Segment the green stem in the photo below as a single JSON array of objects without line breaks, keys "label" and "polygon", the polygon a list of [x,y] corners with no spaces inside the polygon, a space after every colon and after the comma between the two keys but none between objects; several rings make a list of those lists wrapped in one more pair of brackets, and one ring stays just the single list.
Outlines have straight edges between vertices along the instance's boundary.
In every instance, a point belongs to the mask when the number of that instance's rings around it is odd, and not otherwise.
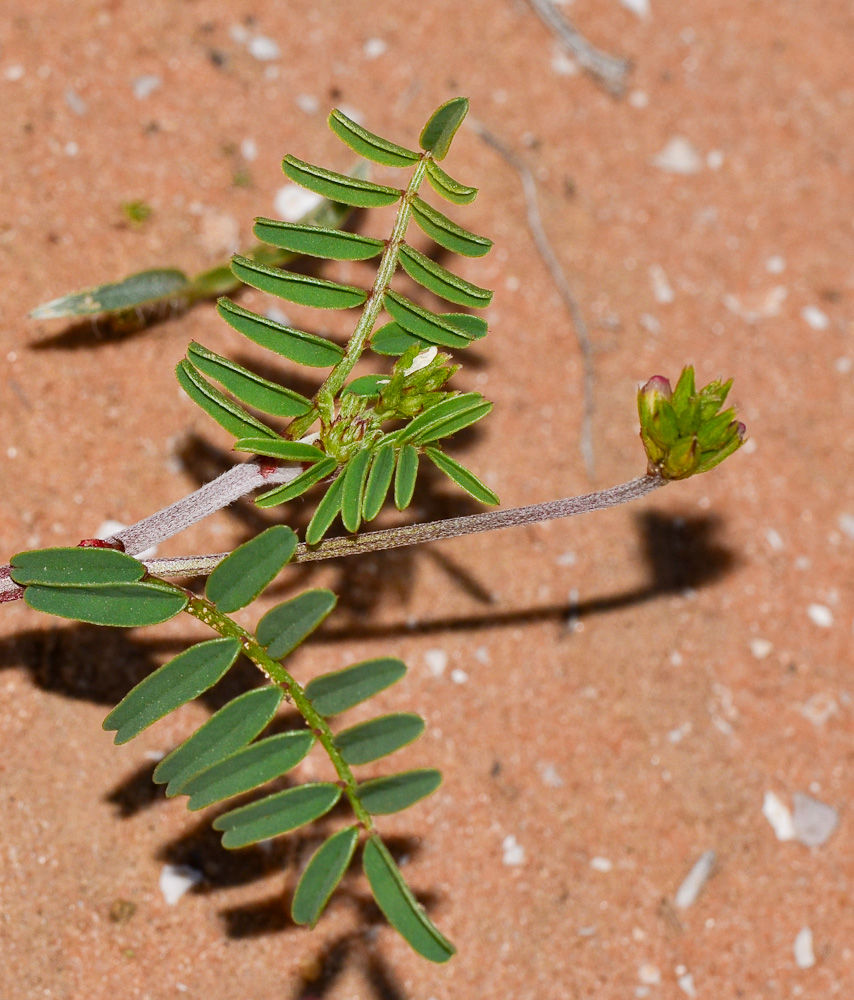
[{"label": "green stem", "polygon": [[209,601],[191,594],[185,611],[211,628],[225,638],[236,638],[240,641],[243,652],[272,682],[284,688],[291,700],[323,747],[331,761],[339,778],[356,817],[369,834],[375,830],[371,816],[364,808],[359,798],[357,783],[349,767],[334,742],[334,737],[326,719],[317,712],[305,694],[303,688],[277,660],[272,659],[252,635],[227,616],[222,613]]},{"label": "green stem", "polygon": [[287,428],[287,438],[297,439],[304,435],[318,415],[317,399],[323,396],[334,398],[340,391],[364,350],[376,322],[383,307],[384,295],[390,285],[399,260],[399,254],[412,213],[412,205],[425,175],[430,154],[425,152],[416,167],[399,205],[391,235],[383,252],[374,282],[356,327],[349,341],[344,357],[333,369],[315,395],[315,403],[308,413],[294,420]]}]

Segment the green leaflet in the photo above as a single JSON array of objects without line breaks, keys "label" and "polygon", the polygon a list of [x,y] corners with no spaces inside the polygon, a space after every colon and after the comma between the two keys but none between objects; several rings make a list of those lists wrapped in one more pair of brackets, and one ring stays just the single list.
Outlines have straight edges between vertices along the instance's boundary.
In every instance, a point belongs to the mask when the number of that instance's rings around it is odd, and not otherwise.
[{"label": "green leaflet", "polygon": [[20,586],[35,584],[56,587],[135,582],[142,578],[146,571],[142,563],[130,556],[111,548],[61,547],[26,551],[14,555],[11,560],[10,578]]},{"label": "green leaflet", "polygon": [[400,262],[407,274],[415,281],[438,296],[452,303],[477,308],[489,306],[493,296],[492,292],[463,279],[408,245],[404,244],[400,249]]},{"label": "green leaflet", "polygon": [[462,123],[468,111],[469,103],[467,99],[462,97],[458,97],[445,102],[433,113],[423,129],[420,138],[420,144],[423,149],[431,152],[435,160],[441,160],[446,156],[456,132]]},{"label": "green leaflet", "polygon": [[431,794],[440,786],[442,778],[438,770],[430,768],[423,768],[365,781],[358,786],[358,796],[365,809],[373,815],[382,814],[389,814],[402,811]]},{"label": "green leaflet", "polygon": [[371,338],[371,348],[375,353],[385,356],[401,356],[410,346],[418,344],[421,348],[428,346],[427,342],[420,339],[407,332],[397,323],[392,321],[384,325],[374,332]]},{"label": "green leaflet", "polygon": [[379,396],[383,388],[390,380],[389,375],[371,374],[358,377],[351,382],[342,390],[342,394],[350,394],[369,398]]},{"label": "green leaflet", "polygon": [[461,184],[447,174],[434,159],[430,159],[427,165],[427,176],[429,182],[436,192],[446,199],[454,203],[463,205],[471,203],[477,195],[479,189]]},{"label": "green leaflet", "polygon": [[310,546],[317,544],[321,541],[340,511],[343,497],[344,476],[342,472],[332,483],[319,503],[307,528],[305,536],[306,544]]},{"label": "green leaflet", "polygon": [[472,257],[484,256],[492,246],[492,241],[484,237],[472,233],[464,229],[417,196],[412,203],[413,218],[421,229],[438,244],[453,252]]},{"label": "green leaflet", "polygon": [[466,313],[446,313],[441,316],[446,323],[450,323],[461,332],[473,340],[481,339],[486,336],[488,330],[487,321],[481,317]]},{"label": "green leaflet", "polygon": [[282,163],[283,172],[294,182],[331,200],[356,207],[378,207],[392,204],[400,199],[403,193],[400,189],[385,186],[328,170],[287,154]]},{"label": "green leaflet", "polygon": [[381,716],[356,725],[338,734],[335,738],[335,743],[347,763],[352,766],[366,764],[391,754],[419,738],[424,732],[425,722],[419,715],[412,713],[400,713]]},{"label": "green leaflet", "polygon": [[151,724],[210,688],[226,673],[240,653],[241,647],[238,638],[221,638],[196,644],[177,656],[155,671],[132,689],[104,720],[103,727],[106,731],[116,730],[115,741],[116,745],[128,742]]},{"label": "green leaflet", "polygon": [[383,444],[375,453],[368,478],[365,486],[362,511],[365,521],[371,521],[377,516],[384,503],[391,481],[395,466],[395,452],[392,444]]},{"label": "green leaflet", "polygon": [[420,158],[419,154],[383,138],[369,131],[345,115],[339,110],[335,108],[328,117],[329,127],[338,137],[360,155],[374,162],[384,165],[398,167],[405,167],[416,163]]},{"label": "green leaflet", "polygon": [[406,665],[397,658],[382,657],[361,662],[338,671],[327,673],[310,681],[305,688],[305,694],[312,702],[317,712],[324,716],[334,716],[366,700],[400,680],[406,674]]},{"label": "green leaflet", "polygon": [[282,733],[260,740],[222,760],[193,777],[181,787],[181,793],[190,796],[187,806],[189,810],[194,811],[254,789],[286,773],[308,754],[315,742],[315,736],[310,732],[302,730]]},{"label": "green leaflet", "polygon": [[229,614],[251,603],[267,587],[294,555],[297,545],[297,538],[292,529],[283,525],[274,525],[240,546],[213,570],[206,583],[206,596],[220,611]]},{"label": "green leaflet", "polygon": [[253,230],[257,238],[266,243],[301,254],[336,260],[366,260],[379,255],[385,247],[384,241],[341,230],[261,218],[257,218]]},{"label": "green leaflet", "polygon": [[232,259],[231,268],[237,278],[250,286],[295,303],[317,308],[344,309],[359,306],[367,300],[367,293],[364,289],[343,285],[313,276],[284,271],[257,263],[246,257],[235,255]]},{"label": "green leaflet", "polygon": [[272,609],[263,616],[257,627],[256,636],[259,643],[267,648],[268,654],[274,659],[282,659],[295,649],[329,615],[335,606],[337,598],[331,591],[323,589],[313,589],[304,592]]},{"label": "green leaflet", "polygon": [[62,296],[39,306],[30,313],[31,318],[40,320],[75,316],[92,315],[103,312],[113,312],[136,308],[141,308],[182,293],[190,283],[183,271],[175,269],[151,269],[134,274],[120,281]]},{"label": "green leaflet", "polygon": [[258,436],[278,437],[275,431],[259,421],[207,381],[188,360],[184,358],[176,368],[176,375],[180,385],[192,400],[227,431],[238,438]]},{"label": "green leaflet", "polygon": [[310,783],[270,795],[257,802],[230,811],[216,818],[212,825],[214,829],[225,832],[221,842],[224,847],[231,849],[242,847],[292,831],[317,819],[330,810],[341,796],[341,789],[333,783]]},{"label": "green leaflet", "polygon": [[481,503],[492,505],[498,505],[500,501],[497,495],[491,490],[467,468],[438,449],[429,447],[425,449],[426,455],[435,465],[458,485]]},{"label": "green leaflet", "polygon": [[153,775],[154,783],[167,784],[166,794],[169,798],[180,793],[190,779],[240,750],[258,735],[272,719],[284,697],[284,691],[281,687],[270,686],[246,692],[235,698],[218,711],[193,734],[158,764]]},{"label": "green leaflet", "polygon": [[470,392],[446,399],[424,411],[416,417],[405,427],[401,436],[401,441],[412,441],[419,445],[450,435],[479,420],[491,410],[493,404],[476,392]]},{"label": "green leaflet", "polygon": [[421,307],[393,290],[389,289],[385,293],[383,304],[394,320],[407,332],[428,343],[451,348],[463,348],[469,345],[471,338],[446,318]]},{"label": "green leaflet", "polygon": [[220,298],[217,303],[217,312],[233,328],[253,342],[299,364],[315,367],[328,367],[338,363],[344,355],[344,350],[338,345],[318,336],[283,325],[245,309],[226,298]]},{"label": "green leaflet", "polygon": [[456,949],[441,933],[429,919],[405,882],[389,851],[377,835],[373,835],[366,842],[363,854],[363,867],[376,902],[388,921],[418,954],[436,963],[444,963],[452,957]]},{"label": "green leaflet", "polygon": [[312,856],[301,877],[294,894],[291,913],[295,923],[315,926],[331,895],[339,883],[351,861],[359,836],[359,827],[354,825],[340,830],[325,841]]},{"label": "green leaflet", "polygon": [[289,482],[264,493],[256,499],[257,506],[264,508],[272,507],[296,498],[306,492],[314,485],[332,473],[337,467],[337,461],[330,456],[318,462]]},{"label": "green leaflet", "polygon": [[352,532],[357,532],[361,522],[362,506],[367,477],[372,456],[370,449],[364,448],[350,460],[343,475],[343,487],[341,509],[342,521],[347,531]]},{"label": "green leaflet", "polygon": [[307,443],[279,438],[241,438],[234,443],[234,450],[248,452],[262,456],[271,457],[287,461],[305,463],[314,463],[326,458],[325,453],[316,447]]},{"label": "green leaflet", "polygon": [[209,350],[196,342],[191,342],[188,348],[189,359],[196,369],[216,380],[243,403],[268,414],[280,417],[302,416],[311,409],[311,401],[300,394],[256,374],[232,361]]},{"label": "green leaflet", "polygon": [[61,586],[56,587],[35,585],[26,587],[23,600],[33,609],[64,618],[94,624],[121,627],[135,627],[157,624],[171,619],[186,607],[188,597],[171,585],[158,581],[140,581],[128,583],[95,585],[83,587]]},{"label": "green leaflet", "polygon": [[417,476],[418,462],[418,454],[415,448],[410,444],[405,444],[399,451],[394,484],[394,498],[396,507],[401,511],[407,508],[411,502],[413,495]]}]

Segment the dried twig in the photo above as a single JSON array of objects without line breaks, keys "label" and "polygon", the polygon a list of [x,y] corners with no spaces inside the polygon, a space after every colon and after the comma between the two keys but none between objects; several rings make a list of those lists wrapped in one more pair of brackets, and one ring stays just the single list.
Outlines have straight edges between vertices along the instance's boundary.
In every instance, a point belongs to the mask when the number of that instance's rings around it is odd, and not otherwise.
[{"label": "dried twig", "polygon": [[481,124],[470,119],[470,124],[484,141],[499,153],[519,175],[525,199],[528,225],[536,246],[548,269],[571,318],[582,358],[583,370],[582,384],[583,402],[582,425],[580,447],[588,476],[592,480],[594,473],[593,421],[594,409],[594,378],[593,355],[587,324],[563,270],[545,232],[539,210],[534,177],[522,159]]},{"label": "dried twig", "polygon": [[581,67],[602,84],[609,93],[618,98],[623,96],[626,88],[627,77],[631,67],[631,61],[610,55],[596,48],[573,27],[554,6],[551,0],[529,0],[530,4],[541,19],[556,35],[560,42],[575,58]]}]

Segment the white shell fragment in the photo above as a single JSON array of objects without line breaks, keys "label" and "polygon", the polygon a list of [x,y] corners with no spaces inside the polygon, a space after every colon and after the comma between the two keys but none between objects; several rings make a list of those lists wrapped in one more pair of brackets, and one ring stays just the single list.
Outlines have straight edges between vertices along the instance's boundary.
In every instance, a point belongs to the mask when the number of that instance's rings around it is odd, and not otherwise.
[{"label": "white shell fragment", "polygon": [[682,909],[688,908],[696,901],[713,870],[716,859],[715,851],[707,850],[701,854],[680,886],[675,896],[674,901],[676,907]]},{"label": "white shell fragment", "polygon": [[809,847],[816,847],[821,846],[827,841],[838,825],[839,817],[836,809],[801,792],[795,792],[793,796],[794,808],[792,817],[794,836],[801,843]]},{"label": "white shell fragment", "polygon": [[198,870],[186,865],[173,865],[167,864],[162,867],[159,882],[159,887],[165,901],[169,905],[176,905],[180,898],[194,886],[203,881],[203,874]]},{"label": "white shell fragment", "polygon": [[765,793],[762,809],[763,814],[772,827],[778,840],[787,841],[795,839],[795,829],[790,809],[771,791]]},{"label": "white shell fragment", "polygon": [[815,958],[813,944],[813,935],[810,927],[804,926],[800,930],[796,936],[793,949],[795,961],[798,968],[803,969],[812,968],[815,964]]}]

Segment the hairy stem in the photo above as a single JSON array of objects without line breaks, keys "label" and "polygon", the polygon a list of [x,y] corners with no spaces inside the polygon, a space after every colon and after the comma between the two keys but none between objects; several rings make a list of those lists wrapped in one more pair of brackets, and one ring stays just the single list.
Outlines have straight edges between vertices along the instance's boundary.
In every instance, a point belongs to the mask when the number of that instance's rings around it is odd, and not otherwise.
[{"label": "hairy stem", "polygon": [[207,625],[223,637],[239,639],[244,655],[258,667],[272,682],[284,688],[293,704],[300,713],[328,755],[343,786],[357,819],[368,832],[372,832],[374,827],[370,814],[365,810],[358,796],[358,786],[350,768],[334,743],[334,737],[326,719],[317,712],[305,694],[303,688],[282,665],[279,661],[272,659],[254,637],[205,599],[191,596],[185,611]]}]

